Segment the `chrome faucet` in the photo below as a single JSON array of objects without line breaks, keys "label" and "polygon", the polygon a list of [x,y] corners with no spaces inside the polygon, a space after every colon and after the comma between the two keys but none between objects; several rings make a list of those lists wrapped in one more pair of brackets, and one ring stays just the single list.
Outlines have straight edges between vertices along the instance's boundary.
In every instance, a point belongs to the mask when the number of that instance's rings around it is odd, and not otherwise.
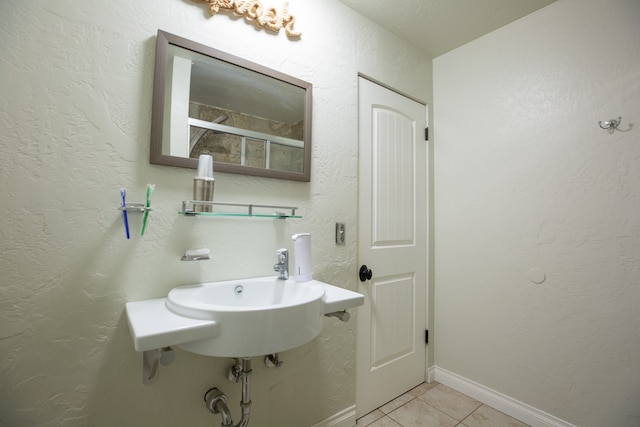
[{"label": "chrome faucet", "polygon": [[274,271],[278,272],[278,279],[285,280],[289,279],[288,267],[289,269],[288,250],[285,248],[281,248],[276,251],[278,262],[274,266]]}]

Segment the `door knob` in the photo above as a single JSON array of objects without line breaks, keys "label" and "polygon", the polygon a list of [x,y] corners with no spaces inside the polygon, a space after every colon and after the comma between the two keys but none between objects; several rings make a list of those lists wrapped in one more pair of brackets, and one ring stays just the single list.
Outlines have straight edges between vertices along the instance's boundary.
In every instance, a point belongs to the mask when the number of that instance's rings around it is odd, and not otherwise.
[{"label": "door knob", "polygon": [[366,265],[362,265],[359,271],[359,275],[360,281],[365,282],[366,280],[370,280],[372,277],[372,270],[367,267]]}]

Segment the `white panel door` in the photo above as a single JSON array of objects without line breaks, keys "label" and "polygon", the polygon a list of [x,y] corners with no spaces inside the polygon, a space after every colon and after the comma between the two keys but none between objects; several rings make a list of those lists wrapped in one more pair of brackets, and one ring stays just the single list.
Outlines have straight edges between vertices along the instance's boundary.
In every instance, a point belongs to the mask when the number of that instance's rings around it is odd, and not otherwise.
[{"label": "white panel door", "polygon": [[424,137],[426,122],[426,106],[363,78],[359,78],[359,174],[358,251],[359,265],[366,265],[371,271],[371,279],[359,283],[358,291],[365,295],[365,305],[358,309],[356,401],[358,416],[362,416],[426,380],[426,356],[425,331],[426,327],[427,287],[427,143]]}]

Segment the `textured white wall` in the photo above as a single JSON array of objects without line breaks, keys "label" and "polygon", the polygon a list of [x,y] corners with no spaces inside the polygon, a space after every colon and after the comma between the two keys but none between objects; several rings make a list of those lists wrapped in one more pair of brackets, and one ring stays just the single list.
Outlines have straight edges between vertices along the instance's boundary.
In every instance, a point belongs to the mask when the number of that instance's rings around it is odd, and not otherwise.
[{"label": "textured white wall", "polygon": [[[640,3],[636,0],[560,0],[538,12],[434,60],[435,192],[435,364],[580,426],[639,426],[640,410]],[[623,116],[622,129],[632,130],[610,134],[598,127],[598,121]],[[531,268],[547,273],[542,284],[531,283]]]},{"label": "textured white wall", "polygon": [[[232,361],[198,356],[179,350],[175,364],[163,369],[155,386],[141,385],[141,354],[134,351],[123,310],[125,302],[163,296],[176,285],[200,281],[271,274],[277,247],[291,247],[290,234],[305,231],[313,233],[314,277],[341,286],[354,289],[356,272],[357,72],[362,72],[428,102],[431,96],[431,60],[333,0],[290,1],[302,39],[290,42],[283,34],[273,35],[227,15],[210,17],[204,5],[185,0],[42,1],[26,0],[0,3],[0,177],[1,181],[0,258],[0,424],[13,426],[54,425],[126,426],[215,425],[220,420],[205,409],[201,396],[211,386],[220,386],[228,395],[237,420],[240,385],[228,383],[223,373]],[[217,200],[299,205],[303,220],[183,218],[177,215],[181,201],[190,197],[194,171],[148,164],[155,33],[160,28],[309,81],[314,85],[312,183],[299,183],[226,174],[216,174]],[[283,354],[284,367],[268,371],[258,359],[254,363],[252,426],[303,426],[312,424],[354,404],[355,322],[345,324],[326,318],[323,333],[309,345]],[[132,237],[126,241],[118,208],[120,186],[127,187],[130,201],[143,201],[146,183],[156,183],[148,231],[140,238],[140,216],[131,215]],[[211,247],[213,261],[199,263],[179,262],[185,248]],[[346,222],[348,241],[345,247],[334,246],[334,222]],[[265,5],[281,6],[279,1],[264,0]]]}]

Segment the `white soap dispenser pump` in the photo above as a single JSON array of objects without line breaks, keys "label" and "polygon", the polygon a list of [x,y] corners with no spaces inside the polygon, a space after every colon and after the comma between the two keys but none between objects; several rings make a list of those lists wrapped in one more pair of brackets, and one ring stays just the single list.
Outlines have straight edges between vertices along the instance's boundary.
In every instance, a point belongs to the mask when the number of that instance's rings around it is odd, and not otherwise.
[{"label": "white soap dispenser pump", "polygon": [[294,277],[295,281],[301,283],[312,281],[311,252],[311,237],[310,233],[300,233],[292,236],[292,239],[294,243]]}]

